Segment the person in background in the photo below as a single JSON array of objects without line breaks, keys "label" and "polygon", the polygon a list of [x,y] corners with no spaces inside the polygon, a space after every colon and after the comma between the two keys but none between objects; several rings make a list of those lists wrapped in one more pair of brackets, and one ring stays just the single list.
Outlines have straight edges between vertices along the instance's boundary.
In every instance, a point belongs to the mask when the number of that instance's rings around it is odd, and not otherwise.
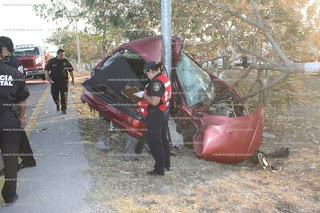
[{"label": "person in background", "polygon": [[64,52],[66,52],[62,49],[57,50],[57,56],[54,58],[50,59],[48,63],[46,64],[45,71],[46,78],[50,83],[51,81],[51,91],[52,97],[56,105],[56,110],[59,111],[61,110],[63,114],[67,114],[67,109],[68,87],[68,80],[69,78],[68,73],[70,73],[72,80],[71,82],[73,86],[74,84],[74,79],[73,68],[69,60],[64,57]]},{"label": "person in background", "polygon": [[170,147],[169,142],[167,137],[169,114],[169,105],[171,97],[171,84],[169,79],[162,71],[162,63],[157,63],[153,62],[147,62],[144,66],[144,72],[147,76],[150,82],[146,87],[144,91],[141,91],[134,94],[135,96],[143,99],[142,104],[141,112],[144,117],[146,117],[146,138],[152,155],[155,161],[154,170],[148,172],[149,175],[164,175],[164,169],[170,170]]},{"label": "person in background", "polygon": [[[0,136],[0,147],[4,164],[5,180],[2,191],[2,195],[5,202],[5,206],[13,205],[19,197],[16,192],[17,184],[18,157],[21,133],[25,119],[26,100],[30,95],[26,86],[23,75],[16,69],[7,65],[0,60]],[[0,41],[0,57],[2,60],[2,44]],[[18,113],[16,113],[15,107],[18,106]]]}]

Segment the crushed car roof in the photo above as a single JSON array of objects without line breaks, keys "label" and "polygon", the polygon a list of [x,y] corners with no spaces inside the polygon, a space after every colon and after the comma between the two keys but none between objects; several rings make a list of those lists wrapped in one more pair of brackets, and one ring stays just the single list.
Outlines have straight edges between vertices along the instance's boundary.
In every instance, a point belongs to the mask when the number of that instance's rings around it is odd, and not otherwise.
[{"label": "crushed car roof", "polygon": [[[121,48],[125,48],[131,50],[136,53],[140,55],[141,57],[147,61],[155,61],[156,63],[164,61],[163,60],[163,42],[161,34],[156,36],[153,36],[136,40],[131,41],[123,44],[119,47]],[[172,39],[173,43],[176,47],[177,48],[173,48],[173,57],[178,57],[176,56],[180,53],[182,46],[183,48],[183,41],[180,37],[173,36]]]}]

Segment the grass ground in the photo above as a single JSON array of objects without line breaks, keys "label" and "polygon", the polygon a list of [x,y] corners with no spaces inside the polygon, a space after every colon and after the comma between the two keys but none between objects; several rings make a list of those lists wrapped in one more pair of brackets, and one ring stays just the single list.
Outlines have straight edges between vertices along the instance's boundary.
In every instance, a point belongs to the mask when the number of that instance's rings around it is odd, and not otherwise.
[{"label": "grass ground", "polygon": [[[290,153],[289,158],[277,159],[270,158],[270,162],[278,169],[273,172],[264,171],[261,167],[250,164],[234,165],[227,165],[206,161],[196,158],[192,149],[184,148],[175,151],[176,155],[171,157],[172,161],[172,171],[166,173],[166,176],[161,178],[149,177],[144,173],[152,168],[153,160],[149,153],[144,153],[139,156],[139,162],[126,162],[122,160],[125,143],[121,131],[111,135],[107,130],[108,124],[79,100],[82,90],[80,83],[83,79],[77,81],[75,87],[71,87],[78,115],[82,138],[85,145],[87,158],[92,165],[92,170],[86,171],[94,177],[95,183],[88,198],[93,201],[97,212],[233,212],[320,212],[320,128],[319,124],[320,112],[320,92],[319,75],[304,79],[309,91],[319,95],[312,96],[309,107],[295,106],[282,116],[272,116],[267,113],[266,131],[275,135],[276,139],[265,139],[260,149],[268,153],[280,147],[289,147]],[[107,135],[110,139],[113,150],[104,152],[94,148],[95,143],[101,135]],[[87,76],[86,72],[77,73],[78,77]],[[3,176],[0,180],[0,186],[3,186]]]},{"label": "grass ground", "polygon": [[[196,158],[193,150],[185,147],[175,151],[176,155],[171,157],[172,163],[172,170],[163,177],[149,177],[145,173],[153,167],[153,160],[150,154],[146,153],[141,154],[136,162],[126,162],[122,160],[125,143],[121,132],[110,134],[107,123],[80,101],[82,88],[79,80],[72,89],[74,102],[77,110],[83,143],[85,144],[87,157],[92,166],[88,172],[94,177],[95,183],[88,198],[93,201],[97,212],[248,212],[320,212],[320,141],[319,121],[320,115],[320,96],[314,97],[309,107],[296,106],[285,114],[278,117],[270,117],[266,115],[267,122],[265,131],[275,135],[276,139],[264,139],[261,150],[268,153],[282,147],[289,147],[290,153],[289,158],[269,158],[270,162],[275,166],[277,170],[270,172],[263,170],[261,166],[256,166],[249,163],[239,165],[229,165],[206,161]],[[109,136],[113,149],[109,151],[100,151],[93,147],[101,135]],[[320,91],[319,77],[315,76],[309,79],[306,83],[311,91]],[[83,75],[89,73],[77,73]]]}]

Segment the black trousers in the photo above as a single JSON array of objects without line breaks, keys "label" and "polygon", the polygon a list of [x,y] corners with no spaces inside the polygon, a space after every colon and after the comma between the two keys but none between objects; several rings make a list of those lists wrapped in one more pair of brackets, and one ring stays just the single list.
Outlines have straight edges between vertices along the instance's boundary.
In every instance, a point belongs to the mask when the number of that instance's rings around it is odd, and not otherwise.
[{"label": "black trousers", "polygon": [[52,97],[55,103],[60,109],[60,106],[62,111],[67,110],[67,106],[68,90],[68,83],[65,83],[55,82],[51,84],[51,91]]},{"label": "black trousers", "polygon": [[[19,151],[19,156],[22,160],[21,164],[29,165],[29,166],[37,164],[33,156],[33,152],[31,148],[30,143],[25,131],[23,129],[21,132],[20,142]],[[1,144],[1,140],[0,138],[0,142]]]},{"label": "black trousers", "polygon": [[36,164],[36,162],[33,156],[33,152],[31,148],[30,143],[25,131],[22,131],[21,134],[20,144],[19,151],[19,156],[20,156],[22,160],[21,164],[22,163],[26,165],[32,165]]},{"label": "black trousers", "polygon": [[16,194],[17,180],[17,176],[18,160],[20,141],[21,133],[22,129],[21,129],[19,121],[13,113],[8,111],[0,114],[0,147],[2,154],[4,165],[5,176],[5,180],[4,185],[2,191],[2,195],[6,203],[7,202],[11,202]]},{"label": "black trousers", "polygon": [[165,162],[165,168],[167,168],[169,169],[171,164],[170,159],[171,150],[168,138],[168,128],[169,114],[169,110],[168,110],[163,113],[163,119],[161,131],[162,133],[162,140],[164,148]]},{"label": "black trousers", "polygon": [[149,113],[146,119],[146,130],[147,128],[146,137],[147,141],[152,155],[155,161],[154,169],[156,173],[161,175],[164,174],[164,167],[170,168],[170,149],[169,142],[167,136],[168,123],[169,113],[167,112],[155,111],[150,113]]}]

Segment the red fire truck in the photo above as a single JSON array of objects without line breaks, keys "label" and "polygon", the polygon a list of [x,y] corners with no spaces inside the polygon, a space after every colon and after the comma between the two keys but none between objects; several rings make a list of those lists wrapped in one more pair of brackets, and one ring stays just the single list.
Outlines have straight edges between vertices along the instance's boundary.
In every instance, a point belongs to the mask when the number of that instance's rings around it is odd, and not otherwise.
[{"label": "red fire truck", "polygon": [[45,79],[45,71],[44,73],[45,65],[45,60],[44,51],[38,46],[32,44],[28,44],[26,45],[17,45],[14,50],[14,56],[16,56],[21,62],[24,68],[26,78],[39,78]]}]

